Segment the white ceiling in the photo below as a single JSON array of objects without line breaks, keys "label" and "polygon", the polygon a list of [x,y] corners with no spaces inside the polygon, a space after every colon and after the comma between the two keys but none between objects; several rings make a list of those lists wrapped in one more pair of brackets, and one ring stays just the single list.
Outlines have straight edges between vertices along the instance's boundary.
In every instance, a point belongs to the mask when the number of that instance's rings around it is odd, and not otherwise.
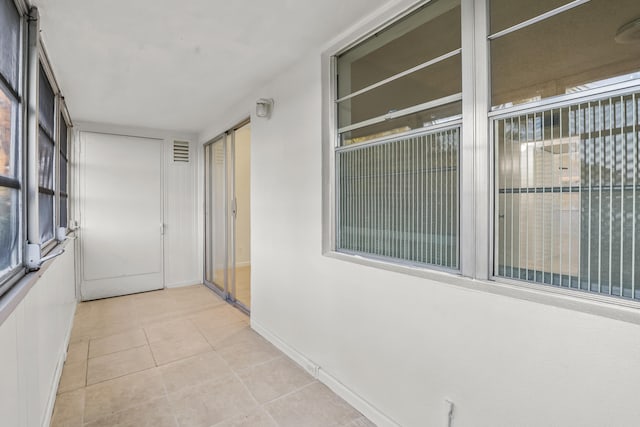
[{"label": "white ceiling", "polygon": [[73,120],[195,132],[203,130],[221,111],[275,77],[277,73],[291,65],[309,49],[318,47],[388,0],[215,0],[33,0],[32,5],[39,6],[43,39]]}]

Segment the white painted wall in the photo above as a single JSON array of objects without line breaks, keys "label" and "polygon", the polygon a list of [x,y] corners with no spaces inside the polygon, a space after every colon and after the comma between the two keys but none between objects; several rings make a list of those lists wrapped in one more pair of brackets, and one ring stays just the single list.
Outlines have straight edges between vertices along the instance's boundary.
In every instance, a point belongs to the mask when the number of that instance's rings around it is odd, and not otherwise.
[{"label": "white painted wall", "polygon": [[453,427],[626,426],[638,425],[640,418],[640,325],[571,308],[580,306],[580,300],[540,292],[539,302],[503,295],[500,285],[443,276],[442,282],[360,265],[322,255],[321,158],[321,68],[319,51],[311,54],[265,87],[241,101],[200,136],[201,143],[225,129],[253,109],[256,98],[274,97],[275,109],[271,120],[252,117],[251,171],[252,179],[252,326],[303,364],[318,365],[320,377],[381,426],[445,426],[445,398],[453,400],[456,406]]},{"label": "white painted wall", "polygon": [[25,427],[48,426],[52,411],[59,379],[65,355],[76,304],[76,295],[74,271],[75,244],[71,240],[66,246],[66,253],[49,262],[47,267],[35,274],[39,277],[24,299],[19,304],[12,313],[0,326],[0,425],[10,427]]}]

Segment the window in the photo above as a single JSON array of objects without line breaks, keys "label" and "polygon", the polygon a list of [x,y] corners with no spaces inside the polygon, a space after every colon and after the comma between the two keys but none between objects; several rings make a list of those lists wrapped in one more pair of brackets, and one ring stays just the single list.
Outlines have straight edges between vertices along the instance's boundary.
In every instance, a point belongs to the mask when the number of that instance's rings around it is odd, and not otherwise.
[{"label": "window", "polygon": [[[55,246],[56,226],[66,227],[68,203],[68,118],[52,75],[45,72],[46,57],[38,43],[27,43],[30,34],[39,34],[37,18],[28,20],[24,3],[11,0],[0,0],[0,297],[26,273],[27,267],[31,269],[38,268],[38,256],[50,250]],[[27,125],[35,109],[27,106],[36,91],[38,102],[38,123],[34,125],[35,129],[27,131]],[[27,56],[38,58],[44,62],[36,62],[38,81],[30,81],[28,77]],[[37,149],[30,152],[27,148],[28,142],[37,143]],[[27,266],[24,254],[29,250],[32,265]],[[30,182],[26,177],[37,176],[37,182]],[[32,199],[35,203],[31,205],[26,201]],[[40,236],[36,231],[39,227]]]},{"label": "window", "polygon": [[21,123],[20,113],[21,109],[20,72],[20,66],[21,26],[20,15],[13,2],[9,0],[1,0],[0,5],[0,295],[6,280],[20,265],[22,260],[21,218],[22,214],[22,190]]},{"label": "window", "polygon": [[38,137],[39,157],[39,220],[41,246],[43,246],[54,238],[55,234],[55,181],[55,163],[56,157],[55,136],[55,106],[56,98],[52,87],[41,65],[39,76],[39,133]]},{"label": "window", "polygon": [[68,126],[63,114],[60,113],[58,122],[60,126],[59,133],[59,210],[58,214],[59,222],[59,227],[68,228],[68,144]]},{"label": "window", "polygon": [[337,207],[336,250],[343,252],[383,258],[412,264],[436,266],[455,270],[459,269],[458,171],[461,130],[461,41],[460,2],[453,0],[434,0],[357,45],[336,56],[336,93],[335,106],[338,136],[335,147]]},{"label": "window", "polygon": [[[608,0],[593,0],[579,5],[556,1],[536,2],[513,2],[491,0],[491,28],[497,32],[491,37],[491,116],[496,166],[494,275],[498,276],[640,300],[640,44],[616,42],[616,33],[633,18],[640,18],[640,3],[634,0],[618,0],[613,7]],[[521,20],[530,19],[542,13],[547,14],[520,27],[511,27]]]}]

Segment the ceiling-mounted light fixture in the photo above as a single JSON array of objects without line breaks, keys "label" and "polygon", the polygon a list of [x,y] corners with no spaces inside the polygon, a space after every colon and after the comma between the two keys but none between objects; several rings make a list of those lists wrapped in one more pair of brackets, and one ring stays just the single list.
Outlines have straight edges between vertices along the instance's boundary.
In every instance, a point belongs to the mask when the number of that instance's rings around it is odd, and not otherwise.
[{"label": "ceiling-mounted light fixture", "polygon": [[629,44],[640,43],[640,18],[638,18],[625,24],[619,28],[617,32],[615,37],[615,41],[620,44]]},{"label": "ceiling-mounted light fixture", "polygon": [[256,116],[261,117],[270,118],[273,109],[274,101],[272,98],[260,98],[256,103]]}]

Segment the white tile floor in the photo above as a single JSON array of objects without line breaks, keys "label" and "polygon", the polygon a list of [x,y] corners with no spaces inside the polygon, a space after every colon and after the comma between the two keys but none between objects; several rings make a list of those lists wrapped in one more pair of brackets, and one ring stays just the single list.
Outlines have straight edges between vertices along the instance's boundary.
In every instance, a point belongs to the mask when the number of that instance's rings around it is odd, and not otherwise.
[{"label": "white tile floor", "polygon": [[202,285],[82,303],[78,305],[71,340],[55,405],[52,426],[89,426],[218,427],[261,426],[323,427],[330,426],[361,427],[374,426],[371,422],[323,385],[315,380],[278,350],[249,328],[248,318]]}]

